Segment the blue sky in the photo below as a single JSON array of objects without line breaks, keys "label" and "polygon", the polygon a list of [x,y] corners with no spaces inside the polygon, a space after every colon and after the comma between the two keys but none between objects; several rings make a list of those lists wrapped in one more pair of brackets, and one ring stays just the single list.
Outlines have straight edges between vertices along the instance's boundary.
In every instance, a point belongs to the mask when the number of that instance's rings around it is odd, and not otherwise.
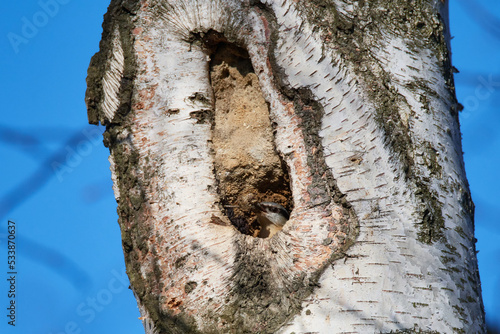
[{"label": "blue sky", "polygon": [[[112,192],[107,150],[100,139],[103,128],[88,125],[84,100],[86,71],[91,57],[97,50],[102,31],[101,24],[109,0],[31,0],[22,2],[4,1],[0,6],[4,16],[0,23],[0,37],[2,117],[0,121],[0,208],[0,310],[0,333],[15,333],[67,334],[72,333],[111,333],[134,334],[143,333],[138,310],[126,277],[114,197]],[[500,317],[494,315],[500,307],[500,209],[498,202],[500,151],[500,24],[500,3],[496,0],[457,0],[450,4],[453,63],[461,72],[455,76],[458,99],[466,107],[460,115],[467,173],[476,207],[476,236],[485,307],[489,321],[500,325]],[[17,325],[14,330],[6,324],[7,290],[6,240],[8,219],[16,222],[17,250]]]}]

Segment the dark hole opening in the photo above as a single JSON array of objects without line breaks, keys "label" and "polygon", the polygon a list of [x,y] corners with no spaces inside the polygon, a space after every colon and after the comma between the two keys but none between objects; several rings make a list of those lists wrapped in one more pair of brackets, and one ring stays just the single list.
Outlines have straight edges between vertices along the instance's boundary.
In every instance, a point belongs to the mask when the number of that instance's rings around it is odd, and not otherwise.
[{"label": "dark hole opening", "polygon": [[290,188],[288,171],[286,165],[277,152],[274,142],[274,131],[269,112],[269,107],[263,96],[257,75],[255,73],[248,53],[245,49],[227,41],[221,34],[209,32],[202,38],[207,52],[210,57],[210,77],[215,102],[212,129],[212,147],[214,158],[214,171],[218,184],[218,190],[225,213],[236,228],[243,234],[263,237],[267,236],[257,218],[259,210],[258,204],[262,202],[276,202],[291,212],[293,208],[292,194]]}]

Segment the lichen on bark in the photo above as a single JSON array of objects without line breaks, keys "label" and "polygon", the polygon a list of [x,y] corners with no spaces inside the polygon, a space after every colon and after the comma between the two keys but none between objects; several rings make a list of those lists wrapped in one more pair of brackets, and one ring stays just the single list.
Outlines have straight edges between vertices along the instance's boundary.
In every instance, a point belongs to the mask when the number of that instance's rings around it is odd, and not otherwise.
[{"label": "lichen on bark", "polygon": [[[412,137],[411,130],[401,114],[401,106],[408,103],[393,85],[393,79],[374,54],[372,50],[380,48],[380,41],[393,37],[402,37],[410,51],[417,57],[421,50],[429,50],[440,64],[453,99],[452,103],[458,105],[454,93],[452,68],[445,36],[446,29],[441,17],[436,15],[430,1],[415,1],[410,4],[406,1],[396,1],[389,3],[381,1],[362,1],[350,4],[350,10],[343,12],[338,11],[340,1],[324,0],[314,0],[298,3],[300,9],[318,29],[326,44],[338,49],[345,60],[354,65],[350,68],[357,74],[376,109],[376,120],[385,134],[386,144],[394,154],[407,181],[415,187],[414,193],[420,201],[419,208],[421,218],[420,223],[420,241],[430,243],[443,240],[444,222],[442,208],[437,196],[425,178],[421,177],[414,159],[415,152],[422,146],[427,151],[431,150],[436,151],[429,142],[420,143]],[[429,82],[415,78],[407,87],[418,95],[421,89],[430,96],[436,95]],[[439,175],[441,168],[437,160],[433,159],[427,166],[431,174]]]}]

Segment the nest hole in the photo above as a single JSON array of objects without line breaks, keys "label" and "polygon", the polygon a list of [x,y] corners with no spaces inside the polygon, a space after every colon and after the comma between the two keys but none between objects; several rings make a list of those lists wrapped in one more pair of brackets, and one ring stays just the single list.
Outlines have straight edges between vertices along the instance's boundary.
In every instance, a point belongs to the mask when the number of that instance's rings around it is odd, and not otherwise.
[{"label": "nest hole", "polygon": [[209,32],[204,37],[205,46],[210,57],[210,77],[215,103],[212,127],[212,146],[214,158],[214,171],[218,184],[218,190],[223,208],[230,221],[241,233],[257,237],[265,235],[261,233],[261,227],[256,218],[256,204],[263,202],[273,202],[283,205],[290,213],[293,208],[292,194],[290,189],[288,169],[275,148],[273,125],[270,118],[269,107],[263,96],[257,75],[255,73],[247,50],[225,40],[220,34]]}]

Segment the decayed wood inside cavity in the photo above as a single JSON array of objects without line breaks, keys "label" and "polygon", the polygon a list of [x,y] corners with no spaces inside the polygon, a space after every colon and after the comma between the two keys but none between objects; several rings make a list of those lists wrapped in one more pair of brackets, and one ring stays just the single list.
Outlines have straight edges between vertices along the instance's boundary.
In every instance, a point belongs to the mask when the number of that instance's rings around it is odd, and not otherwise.
[{"label": "decayed wood inside cavity", "polygon": [[263,97],[257,76],[254,72],[247,51],[229,43],[219,43],[211,56],[210,75],[215,98],[215,113],[212,139],[215,163],[215,171],[223,204],[230,219],[240,232],[258,237],[260,227],[251,208],[258,202],[269,201],[280,203],[291,211],[292,201],[287,170],[276,151],[273,138],[273,130],[269,116],[268,105]]}]

